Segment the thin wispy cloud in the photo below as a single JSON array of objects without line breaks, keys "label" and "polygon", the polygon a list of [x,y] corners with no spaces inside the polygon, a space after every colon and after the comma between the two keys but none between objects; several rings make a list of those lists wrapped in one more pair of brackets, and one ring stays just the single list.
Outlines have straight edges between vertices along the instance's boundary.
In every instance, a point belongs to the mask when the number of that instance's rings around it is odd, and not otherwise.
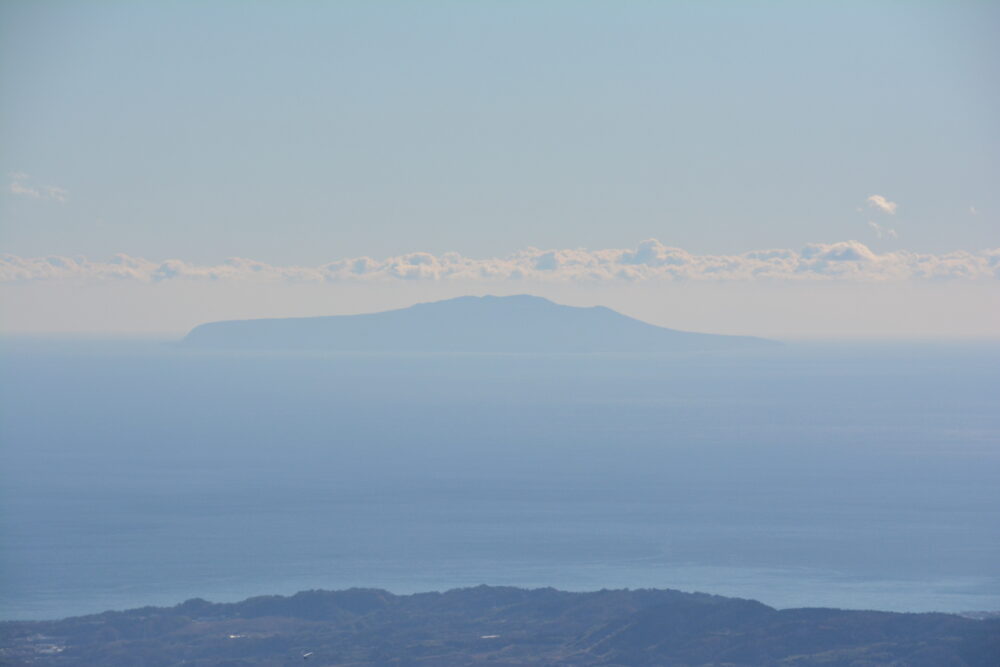
[{"label": "thin wispy cloud", "polygon": [[22,172],[10,173],[10,182],[8,188],[11,193],[18,196],[21,196],[38,199],[41,195],[37,189],[28,186],[24,183],[28,179],[28,175]]},{"label": "thin wispy cloud", "polygon": [[868,202],[870,206],[878,209],[890,215],[895,215],[898,205],[896,202],[890,201],[882,195],[875,194],[868,197],[866,201]]},{"label": "thin wispy cloud", "polygon": [[898,234],[895,229],[880,225],[873,221],[869,221],[868,224],[870,228],[874,231],[878,239],[894,239],[898,238]]},{"label": "thin wispy cloud", "polygon": [[69,193],[67,190],[53,186],[45,186],[42,191],[45,197],[60,203],[64,203],[68,200]]},{"label": "thin wispy cloud", "polygon": [[9,192],[15,195],[35,199],[44,199],[64,203],[67,201],[69,195],[68,191],[62,188],[50,185],[42,186],[34,186],[29,184],[30,176],[22,171],[9,174],[10,180],[8,187]]},{"label": "thin wispy cloud", "polygon": [[462,281],[472,283],[493,283],[504,281],[579,284],[702,281],[848,281],[979,280],[1000,279],[1000,247],[977,252],[961,251],[937,254],[897,251],[878,254],[859,241],[808,244],[800,249],[766,249],[731,255],[700,255],[650,239],[631,249],[526,249],[505,257],[478,259],[452,253],[415,252],[382,259],[367,257],[345,258],[314,267],[276,265],[245,258],[233,258],[219,264],[203,265],[176,259],[156,261],[120,254],[107,261],[92,261],[83,257],[52,256],[29,258],[12,255],[0,255],[0,282],[10,283],[53,280],[86,281],[118,280],[151,283],[179,280],[238,282],[347,283],[410,281]]}]

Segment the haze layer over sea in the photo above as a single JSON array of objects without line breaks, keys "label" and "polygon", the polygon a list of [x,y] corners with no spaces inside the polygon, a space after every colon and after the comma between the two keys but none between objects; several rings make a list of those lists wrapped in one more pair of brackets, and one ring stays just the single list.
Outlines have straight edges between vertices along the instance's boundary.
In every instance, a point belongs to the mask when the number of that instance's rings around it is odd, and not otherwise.
[{"label": "haze layer over sea", "polygon": [[313,588],[380,587],[402,593],[489,584],[588,590],[624,587],[672,588],[754,598],[775,606],[826,606],[912,611],[1000,610],[1000,347],[995,344],[794,344],[756,352],[706,354],[656,359],[622,356],[360,355],[325,353],[206,352],[150,341],[71,341],[8,339],[2,343],[0,458],[0,618],[51,618],[152,604],[170,605],[195,596],[220,601]]}]

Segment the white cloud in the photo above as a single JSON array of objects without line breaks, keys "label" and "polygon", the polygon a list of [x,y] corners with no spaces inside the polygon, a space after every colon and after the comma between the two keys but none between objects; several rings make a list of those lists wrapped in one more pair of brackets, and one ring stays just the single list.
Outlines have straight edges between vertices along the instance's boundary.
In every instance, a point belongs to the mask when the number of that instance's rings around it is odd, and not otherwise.
[{"label": "white cloud", "polygon": [[895,215],[898,204],[895,202],[890,201],[881,195],[876,194],[868,197],[866,201],[868,202],[870,206],[878,209],[888,214]]},{"label": "white cloud", "polygon": [[9,283],[46,280],[92,281],[124,280],[151,283],[181,280],[262,283],[378,283],[432,281],[494,283],[504,281],[527,281],[556,284],[755,281],[897,281],[931,279],[1000,279],[1000,248],[978,252],[958,251],[941,255],[898,251],[878,254],[859,241],[807,244],[803,249],[766,249],[731,255],[696,255],[650,238],[632,249],[526,249],[502,258],[474,259],[455,253],[433,254],[419,251],[380,260],[368,257],[347,258],[314,267],[273,265],[245,258],[233,258],[217,265],[197,265],[176,258],[158,262],[121,254],[103,262],[77,257],[54,256],[34,258],[0,255],[0,281]]},{"label": "white cloud", "polygon": [[11,181],[9,185],[9,190],[13,195],[24,196],[39,199],[41,195],[39,191],[24,184],[28,177],[28,175],[22,172],[15,172],[10,174]]},{"label": "white cloud", "polygon": [[869,221],[868,224],[874,231],[878,239],[895,239],[899,237],[896,229],[883,226],[873,221]]},{"label": "white cloud", "polygon": [[47,199],[61,203],[65,203],[70,193],[65,189],[49,185],[50,186],[35,187],[28,184],[29,175],[23,172],[14,172],[9,175],[11,180],[8,187],[9,191],[16,196],[22,196],[37,199]]},{"label": "white cloud", "polygon": [[43,189],[44,196],[49,199],[62,203],[66,202],[69,194],[67,190],[53,186],[45,186]]}]

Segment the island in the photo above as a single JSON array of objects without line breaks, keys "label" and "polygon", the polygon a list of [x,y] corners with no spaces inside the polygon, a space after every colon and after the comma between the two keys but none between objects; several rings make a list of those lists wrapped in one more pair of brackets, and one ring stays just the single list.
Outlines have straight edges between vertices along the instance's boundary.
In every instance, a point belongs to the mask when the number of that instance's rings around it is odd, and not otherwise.
[{"label": "island", "polygon": [[699,333],[663,328],[629,317],[603,306],[577,307],[562,305],[537,296],[518,295],[514,296],[466,296],[377,313],[303,318],[260,319],[212,322],[196,326],[181,342],[186,347],[224,349],[299,350],[330,350],[348,352],[551,354],[612,354],[653,355],[771,347],[775,342],[755,337]]}]

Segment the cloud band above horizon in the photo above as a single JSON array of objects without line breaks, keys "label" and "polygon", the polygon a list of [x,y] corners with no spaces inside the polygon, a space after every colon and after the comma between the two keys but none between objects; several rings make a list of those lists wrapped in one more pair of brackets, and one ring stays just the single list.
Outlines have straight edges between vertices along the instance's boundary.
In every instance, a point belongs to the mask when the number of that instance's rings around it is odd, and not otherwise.
[{"label": "cloud band above horizon", "polygon": [[137,281],[147,283],[180,280],[315,283],[410,281],[468,281],[472,282],[527,281],[575,283],[679,281],[820,281],[990,280],[1000,278],[1000,247],[977,252],[959,251],[942,254],[928,254],[902,250],[879,254],[857,241],[807,244],[802,250],[780,249],[757,250],[734,255],[697,255],[650,238],[633,249],[525,249],[503,258],[474,259],[452,252],[439,255],[415,252],[379,260],[364,256],[338,260],[315,267],[274,265],[250,259],[232,258],[218,265],[200,265],[176,259],[157,262],[121,254],[103,262],[68,256],[24,257],[0,254],[0,284],[45,281]]}]

